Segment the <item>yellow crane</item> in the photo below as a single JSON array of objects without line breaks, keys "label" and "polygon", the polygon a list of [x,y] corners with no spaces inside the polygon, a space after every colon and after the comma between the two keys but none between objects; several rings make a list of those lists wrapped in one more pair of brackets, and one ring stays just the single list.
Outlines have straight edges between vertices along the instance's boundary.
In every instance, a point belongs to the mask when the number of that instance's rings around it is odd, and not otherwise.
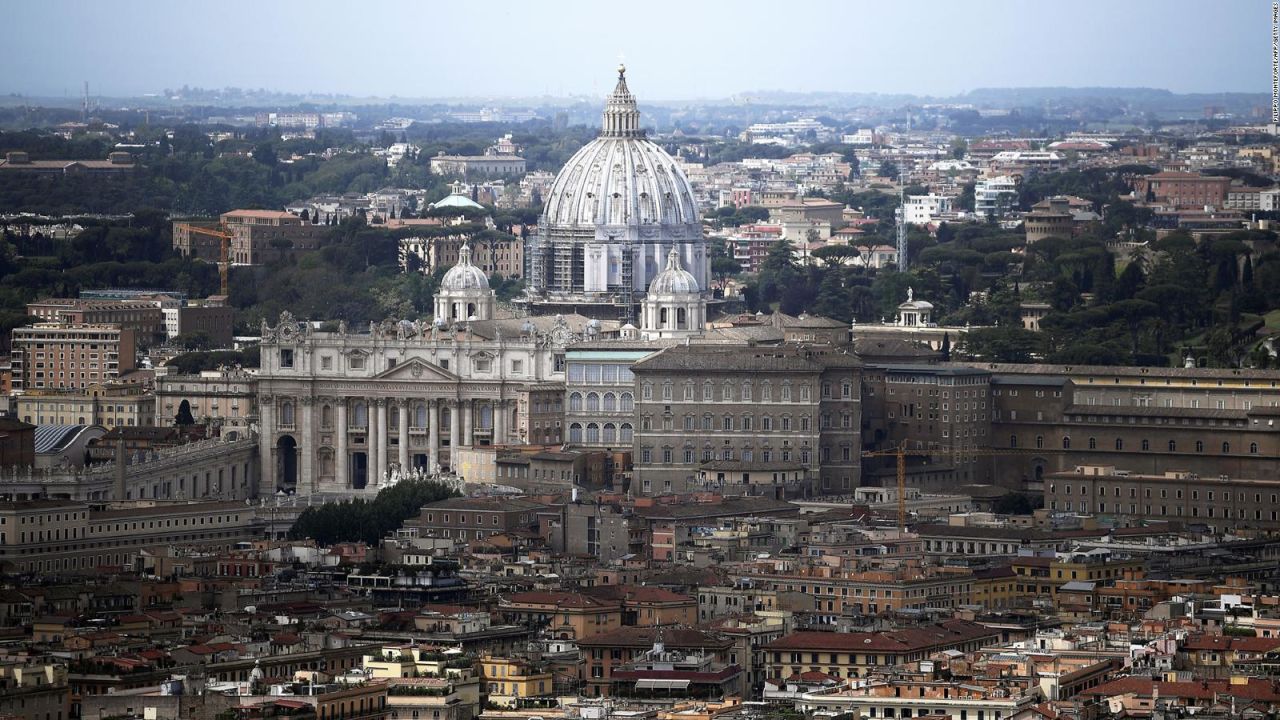
[{"label": "yellow crane", "polygon": [[221,296],[229,296],[229,288],[230,246],[232,235],[224,224],[220,223],[215,227],[205,227],[192,224],[187,225],[188,232],[220,238],[220,260],[218,264],[219,268]]},{"label": "yellow crane", "polygon": [[896,462],[897,510],[897,524],[900,531],[906,528],[906,457],[931,457],[947,455],[958,455],[978,457],[995,456],[1025,456],[1030,457],[1063,452],[1059,450],[981,447],[977,448],[958,448],[944,447],[912,450],[907,448],[907,440],[890,449],[870,451],[863,451],[860,456],[864,458],[887,457],[894,457]]}]

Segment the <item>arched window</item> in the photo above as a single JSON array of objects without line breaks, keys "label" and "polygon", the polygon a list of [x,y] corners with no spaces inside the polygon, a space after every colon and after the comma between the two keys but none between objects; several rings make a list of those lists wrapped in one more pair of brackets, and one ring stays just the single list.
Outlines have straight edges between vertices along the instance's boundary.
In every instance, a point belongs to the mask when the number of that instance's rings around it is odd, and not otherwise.
[{"label": "arched window", "polygon": [[678,308],[676,313],[677,319],[677,328],[682,329],[687,328],[687,316],[685,308]]},{"label": "arched window", "polygon": [[1089,437],[1088,440],[1088,448],[1092,450],[1097,449],[1097,443],[1095,437]]},{"label": "arched window", "polygon": [[1222,442],[1222,454],[1226,454],[1230,453],[1230,442]]},{"label": "arched window", "polygon": [[659,309],[659,326],[663,328],[668,327],[668,308],[664,307]]},{"label": "arched window", "polygon": [[616,411],[617,405],[616,395],[612,392],[604,393],[603,399],[602,410],[609,412]]},{"label": "arched window", "polygon": [[1258,445],[1255,441],[1249,445],[1249,454],[1258,454]]},{"label": "arched window", "polygon": [[1141,442],[1141,451],[1149,451],[1150,447],[1149,439],[1143,439]]},{"label": "arched window", "polygon": [[364,428],[368,426],[368,415],[367,404],[363,402],[357,402],[353,409],[353,426],[359,428]]},{"label": "arched window", "polygon": [[1175,439],[1168,441],[1168,452],[1176,452],[1177,447]]},{"label": "arched window", "polygon": [[569,395],[568,409],[571,411],[580,412],[583,408],[583,395],[579,392],[574,392]]},{"label": "arched window", "polygon": [[1196,440],[1195,445],[1195,452],[1199,453],[1204,451],[1204,445],[1203,441]]},{"label": "arched window", "polygon": [[623,392],[620,396],[619,410],[625,412],[630,412],[634,410],[634,395],[630,392]]},{"label": "arched window", "polygon": [[481,429],[492,429],[493,425],[493,411],[492,406],[486,404],[481,406],[479,410],[479,418],[478,427]]},{"label": "arched window", "polygon": [[583,435],[582,432],[582,425],[579,423],[571,423],[569,427],[569,443],[581,443]]},{"label": "arched window", "polygon": [[633,439],[633,426],[629,423],[622,423],[620,427],[620,441],[624,443],[630,443]]},{"label": "arched window", "polygon": [[1071,448],[1071,441],[1069,436],[1064,436],[1062,440],[1062,449],[1067,450]]},{"label": "arched window", "polygon": [[598,393],[594,392],[589,392],[586,397],[586,409],[588,412],[600,410],[600,397]]},{"label": "arched window", "polygon": [[322,428],[331,428],[333,424],[333,410],[331,406],[326,404],[327,405],[322,406],[321,413],[321,424]]},{"label": "arched window", "polygon": [[713,429],[713,419],[711,415],[705,415],[702,419],[702,429],[707,430]]},{"label": "arched window", "polygon": [[423,428],[427,427],[427,418],[428,414],[426,405],[421,403],[415,406],[414,421],[414,427]]},{"label": "arched window", "polygon": [[598,443],[600,439],[599,435],[600,429],[598,424],[594,423],[588,423],[586,427],[586,443]]},{"label": "arched window", "polygon": [[612,423],[604,423],[603,430],[602,439],[605,444],[611,444],[616,442],[616,426]]},{"label": "arched window", "polygon": [[1118,437],[1115,441],[1115,450],[1120,451],[1124,450],[1124,440]]},{"label": "arched window", "polygon": [[281,407],[281,425],[288,426],[294,425],[295,419],[294,404],[290,401],[285,401]]},{"label": "arched window", "polygon": [[1009,438],[1009,448],[1017,448],[1017,436],[1012,434],[1011,434]]},{"label": "arched window", "polygon": [[1035,444],[1037,449],[1044,449],[1044,440],[1043,436],[1037,436],[1035,440]]}]

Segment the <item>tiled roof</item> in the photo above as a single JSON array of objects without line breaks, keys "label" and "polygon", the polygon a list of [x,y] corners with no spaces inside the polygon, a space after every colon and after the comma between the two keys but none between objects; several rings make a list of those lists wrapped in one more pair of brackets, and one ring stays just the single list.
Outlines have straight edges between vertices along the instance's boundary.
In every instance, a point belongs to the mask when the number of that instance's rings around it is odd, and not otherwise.
[{"label": "tiled roof", "polygon": [[1083,696],[1112,697],[1131,693],[1139,697],[1150,697],[1157,689],[1161,698],[1171,700],[1177,698],[1212,701],[1216,696],[1227,696],[1272,702],[1280,702],[1280,689],[1269,680],[1249,677],[1245,683],[1237,684],[1224,680],[1208,680],[1181,682],[1155,681],[1148,677],[1122,677],[1103,684],[1094,688],[1082,691]]},{"label": "tiled roof", "polygon": [[848,633],[809,631],[796,632],[774,641],[765,646],[765,650],[832,651],[874,650],[879,651],[908,652],[933,649],[995,636],[996,632],[976,623],[956,620],[933,625],[881,632],[852,632]]},{"label": "tiled roof", "polygon": [[711,649],[724,648],[733,644],[733,640],[692,628],[678,627],[624,627],[613,631],[600,634],[579,640],[579,646],[626,647],[651,647],[661,634],[661,640],[667,648],[686,649]]}]

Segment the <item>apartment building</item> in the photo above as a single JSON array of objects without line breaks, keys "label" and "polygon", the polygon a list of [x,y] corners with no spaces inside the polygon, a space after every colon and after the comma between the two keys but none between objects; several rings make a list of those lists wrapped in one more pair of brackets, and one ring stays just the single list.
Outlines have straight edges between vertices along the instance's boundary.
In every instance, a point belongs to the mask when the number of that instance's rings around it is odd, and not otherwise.
[{"label": "apartment building", "polygon": [[113,383],[95,383],[83,389],[31,389],[16,398],[17,416],[25,422],[36,424],[71,425],[100,425],[109,429],[120,427],[141,427],[156,424],[156,397],[142,386]]},{"label": "apartment building", "polygon": [[12,333],[13,355],[13,388],[19,392],[34,389],[84,389],[90,386],[117,379],[135,368],[135,334],[133,330],[113,325],[89,325],[54,323],[38,323],[32,326],[15,328]]},{"label": "apartment building", "polygon": [[926,659],[935,653],[947,651],[971,652],[999,639],[999,631],[963,620],[952,620],[938,624],[879,632],[850,632],[846,633],[809,631],[794,632],[764,646],[764,658],[769,670],[768,677],[785,678],[808,672],[825,673],[836,678],[858,678],[874,672]]},{"label": "apartment building", "polygon": [[135,341],[145,346],[163,341],[167,337],[165,314],[157,302],[149,300],[108,300],[73,298],[49,298],[27,304],[27,314],[40,318],[43,322],[74,325],[116,325],[132,331]]}]

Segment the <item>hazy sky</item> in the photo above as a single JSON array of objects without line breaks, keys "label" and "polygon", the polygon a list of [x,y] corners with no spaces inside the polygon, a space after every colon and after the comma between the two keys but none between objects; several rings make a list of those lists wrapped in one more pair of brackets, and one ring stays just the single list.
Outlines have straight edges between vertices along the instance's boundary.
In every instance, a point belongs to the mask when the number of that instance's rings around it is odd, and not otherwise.
[{"label": "hazy sky", "polygon": [[228,86],[400,97],[507,96],[608,92],[620,53],[625,56],[632,90],[644,100],[720,97],[760,89],[817,90],[951,94],[990,86],[1148,86],[1183,92],[1270,92],[1270,3],[1265,0],[799,0],[504,0],[443,2],[295,0],[7,0],[4,61],[0,63],[0,93],[78,95],[87,79],[93,95],[134,95],[187,85],[211,88]]}]

